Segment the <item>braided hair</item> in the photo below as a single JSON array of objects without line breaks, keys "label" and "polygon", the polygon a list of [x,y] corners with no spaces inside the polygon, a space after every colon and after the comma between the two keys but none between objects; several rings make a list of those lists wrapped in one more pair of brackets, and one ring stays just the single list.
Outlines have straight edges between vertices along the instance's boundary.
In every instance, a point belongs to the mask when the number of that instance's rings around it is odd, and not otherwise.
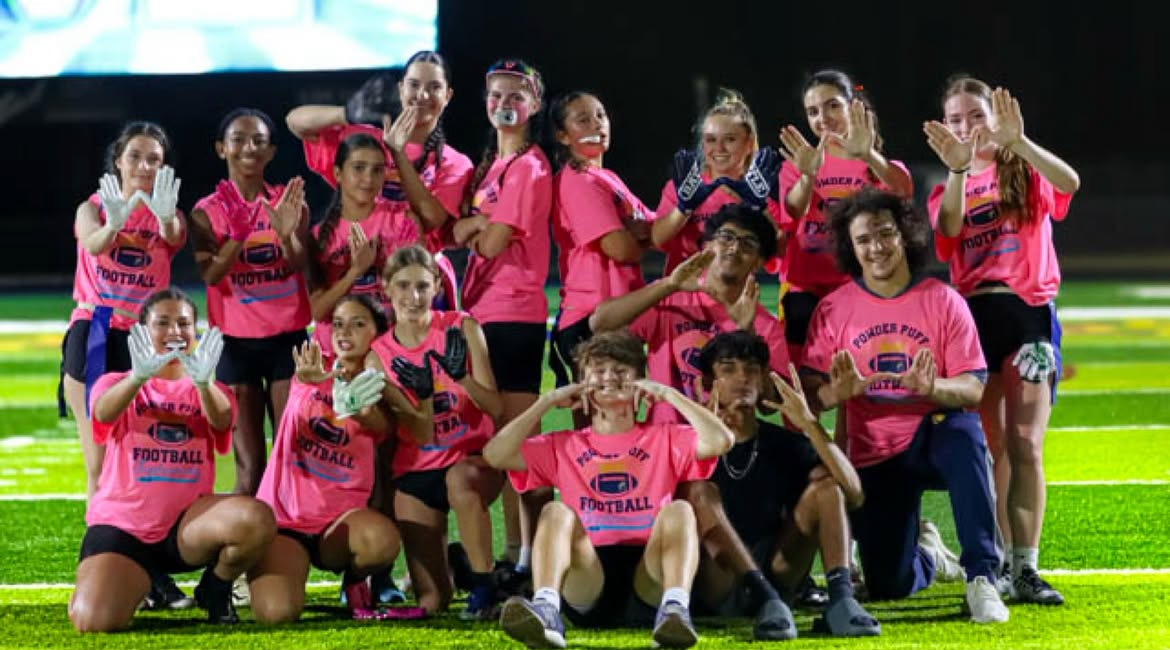
[{"label": "braided hair", "polygon": [[[310,251],[307,276],[311,289],[321,288],[327,283],[321,261],[326,252],[333,233],[341,216],[341,191],[340,183],[334,191],[319,227],[317,236],[309,238]],[[343,167],[351,154],[358,150],[371,149],[385,155],[380,141],[368,133],[356,132],[341,140],[334,158],[334,167]]]}]

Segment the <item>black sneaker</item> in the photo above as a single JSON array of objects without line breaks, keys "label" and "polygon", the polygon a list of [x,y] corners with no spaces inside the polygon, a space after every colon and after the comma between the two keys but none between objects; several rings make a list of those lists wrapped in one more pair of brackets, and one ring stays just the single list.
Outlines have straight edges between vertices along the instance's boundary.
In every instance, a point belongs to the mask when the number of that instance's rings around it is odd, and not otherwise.
[{"label": "black sneaker", "polygon": [[796,606],[804,608],[817,609],[821,609],[827,606],[829,599],[827,591],[816,584],[811,575],[806,574],[796,588],[793,601]]},{"label": "black sneaker", "polygon": [[676,601],[670,600],[661,605],[656,614],[652,637],[652,648],[690,648],[698,642],[698,636],[693,625],[688,608]]},{"label": "black sneaker", "polygon": [[502,600],[512,596],[522,596],[529,599],[533,598],[532,577],[531,572],[527,570],[520,570],[515,563],[507,560],[498,560],[492,570],[493,581]]},{"label": "black sneaker", "polygon": [[185,594],[177,585],[174,580],[169,574],[161,573],[151,573],[151,588],[142,604],[141,609],[148,610],[156,610],[171,609],[175,610],[192,608],[196,605],[195,600]]},{"label": "black sneaker", "polygon": [[208,612],[208,622],[222,624],[232,624],[237,623],[239,619],[232,602],[232,583],[223,581],[214,575],[211,568],[206,568],[199,583],[194,590],[195,602]]},{"label": "black sneaker", "polygon": [[450,542],[447,547],[447,557],[448,567],[451,572],[454,586],[457,591],[468,592],[474,587],[471,579],[472,569],[466,551],[460,542]]},{"label": "black sneaker", "polygon": [[1025,566],[1012,581],[1012,590],[1014,599],[1019,602],[1049,605],[1062,605],[1064,601],[1062,595],[1043,579],[1039,575],[1035,569]]}]

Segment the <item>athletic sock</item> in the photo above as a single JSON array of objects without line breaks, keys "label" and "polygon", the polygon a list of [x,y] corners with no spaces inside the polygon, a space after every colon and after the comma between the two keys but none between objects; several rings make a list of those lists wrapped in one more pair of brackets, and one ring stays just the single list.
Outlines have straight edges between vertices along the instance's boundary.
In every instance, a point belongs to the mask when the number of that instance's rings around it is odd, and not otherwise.
[{"label": "athletic sock", "polygon": [[670,601],[676,601],[684,607],[689,608],[690,594],[687,590],[675,587],[667,589],[664,591],[660,605],[660,607]]},{"label": "athletic sock", "polygon": [[536,590],[533,597],[533,602],[540,601],[546,602],[553,605],[559,612],[561,608],[561,598],[559,593],[554,589],[544,587]]},{"label": "athletic sock", "polygon": [[826,573],[827,589],[829,596],[830,602],[835,603],[842,599],[855,596],[850,573],[849,566],[841,566],[831,569]]},{"label": "athletic sock", "polygon": [[1020,575],[1025,568],[1029,568],[1036,572],[1038,565],[1039,548],[1034,548],[1014,547],[1012,553],[1011,568],[1014,576]]},{"label": "athletic sock", "polygon": [[758,606],[764,602],[781,598],[779,594],[759,569],[754,569],[745,574],[743,578],[743,583],[750,595],[753,606]]}]

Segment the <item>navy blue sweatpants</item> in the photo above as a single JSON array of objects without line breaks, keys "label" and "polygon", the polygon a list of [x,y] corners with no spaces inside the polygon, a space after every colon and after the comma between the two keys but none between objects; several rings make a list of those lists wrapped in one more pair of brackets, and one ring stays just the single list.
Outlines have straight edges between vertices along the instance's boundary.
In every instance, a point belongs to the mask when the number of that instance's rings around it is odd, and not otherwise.
[{"label": "navy blue sweatpants", "polygon": [[930,585],[935,573],[934,562],[917,545],[922,494],[926,490],[946,490],[949,495],[961,548],[960,564],[966,569],[968,581],[981,575],[993,580],[1001,559],[1001,550],[995,518],[995,506],[990,459],[978,414],[959,410],[933,412],[923,418],[910,446],[904,451],[884,461],[858,470],[865,496],[863,506],[851,513],[852,530],[859,547],[865,583],[871,598],[890,599],[906,597]]}]

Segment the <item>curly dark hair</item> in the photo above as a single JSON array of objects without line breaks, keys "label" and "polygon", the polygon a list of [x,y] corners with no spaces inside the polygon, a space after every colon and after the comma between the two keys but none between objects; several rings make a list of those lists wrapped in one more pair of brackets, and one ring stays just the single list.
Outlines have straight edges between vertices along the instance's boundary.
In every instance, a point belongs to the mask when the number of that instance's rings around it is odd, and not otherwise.
[{"label": "curly dark hair", "polygon": [[755,361],[764,369],[769,368],[770,354],[767,343],[762,337],[755,333],[742,330],[736,330],[729,332],[721,332],[706,343],[700,351],[698,367],[704,378],[709,379],[713,378],[716,363],[727,360],[750,361]]},{"label": "curly dark hair", "polygon": [[920,211],[910,199],[904,199],[891,192],[872,187],[865,187],[848,197],[833,204],[828,215],[837,266],[842,272],[854,277],[862,276],[861,266],[856,256],[849,229],[855,217],[863,213],[877,215],[884,211],[891,215],[902,237],[905,255],[911,274],[916,274],[924,270],[929,260],[931,228],[925,214]]},{"label": "curly dark hair", "polygon": [[763,211],[741,204],[725,204],[713,215],[706,220],[702,239],[704,243],[713,239],[716,233],[723,225],[730,223],[754,234],[760,243],[759,258],[765,261],[775,256],[777,251],[777,229],[771,218]]}]

